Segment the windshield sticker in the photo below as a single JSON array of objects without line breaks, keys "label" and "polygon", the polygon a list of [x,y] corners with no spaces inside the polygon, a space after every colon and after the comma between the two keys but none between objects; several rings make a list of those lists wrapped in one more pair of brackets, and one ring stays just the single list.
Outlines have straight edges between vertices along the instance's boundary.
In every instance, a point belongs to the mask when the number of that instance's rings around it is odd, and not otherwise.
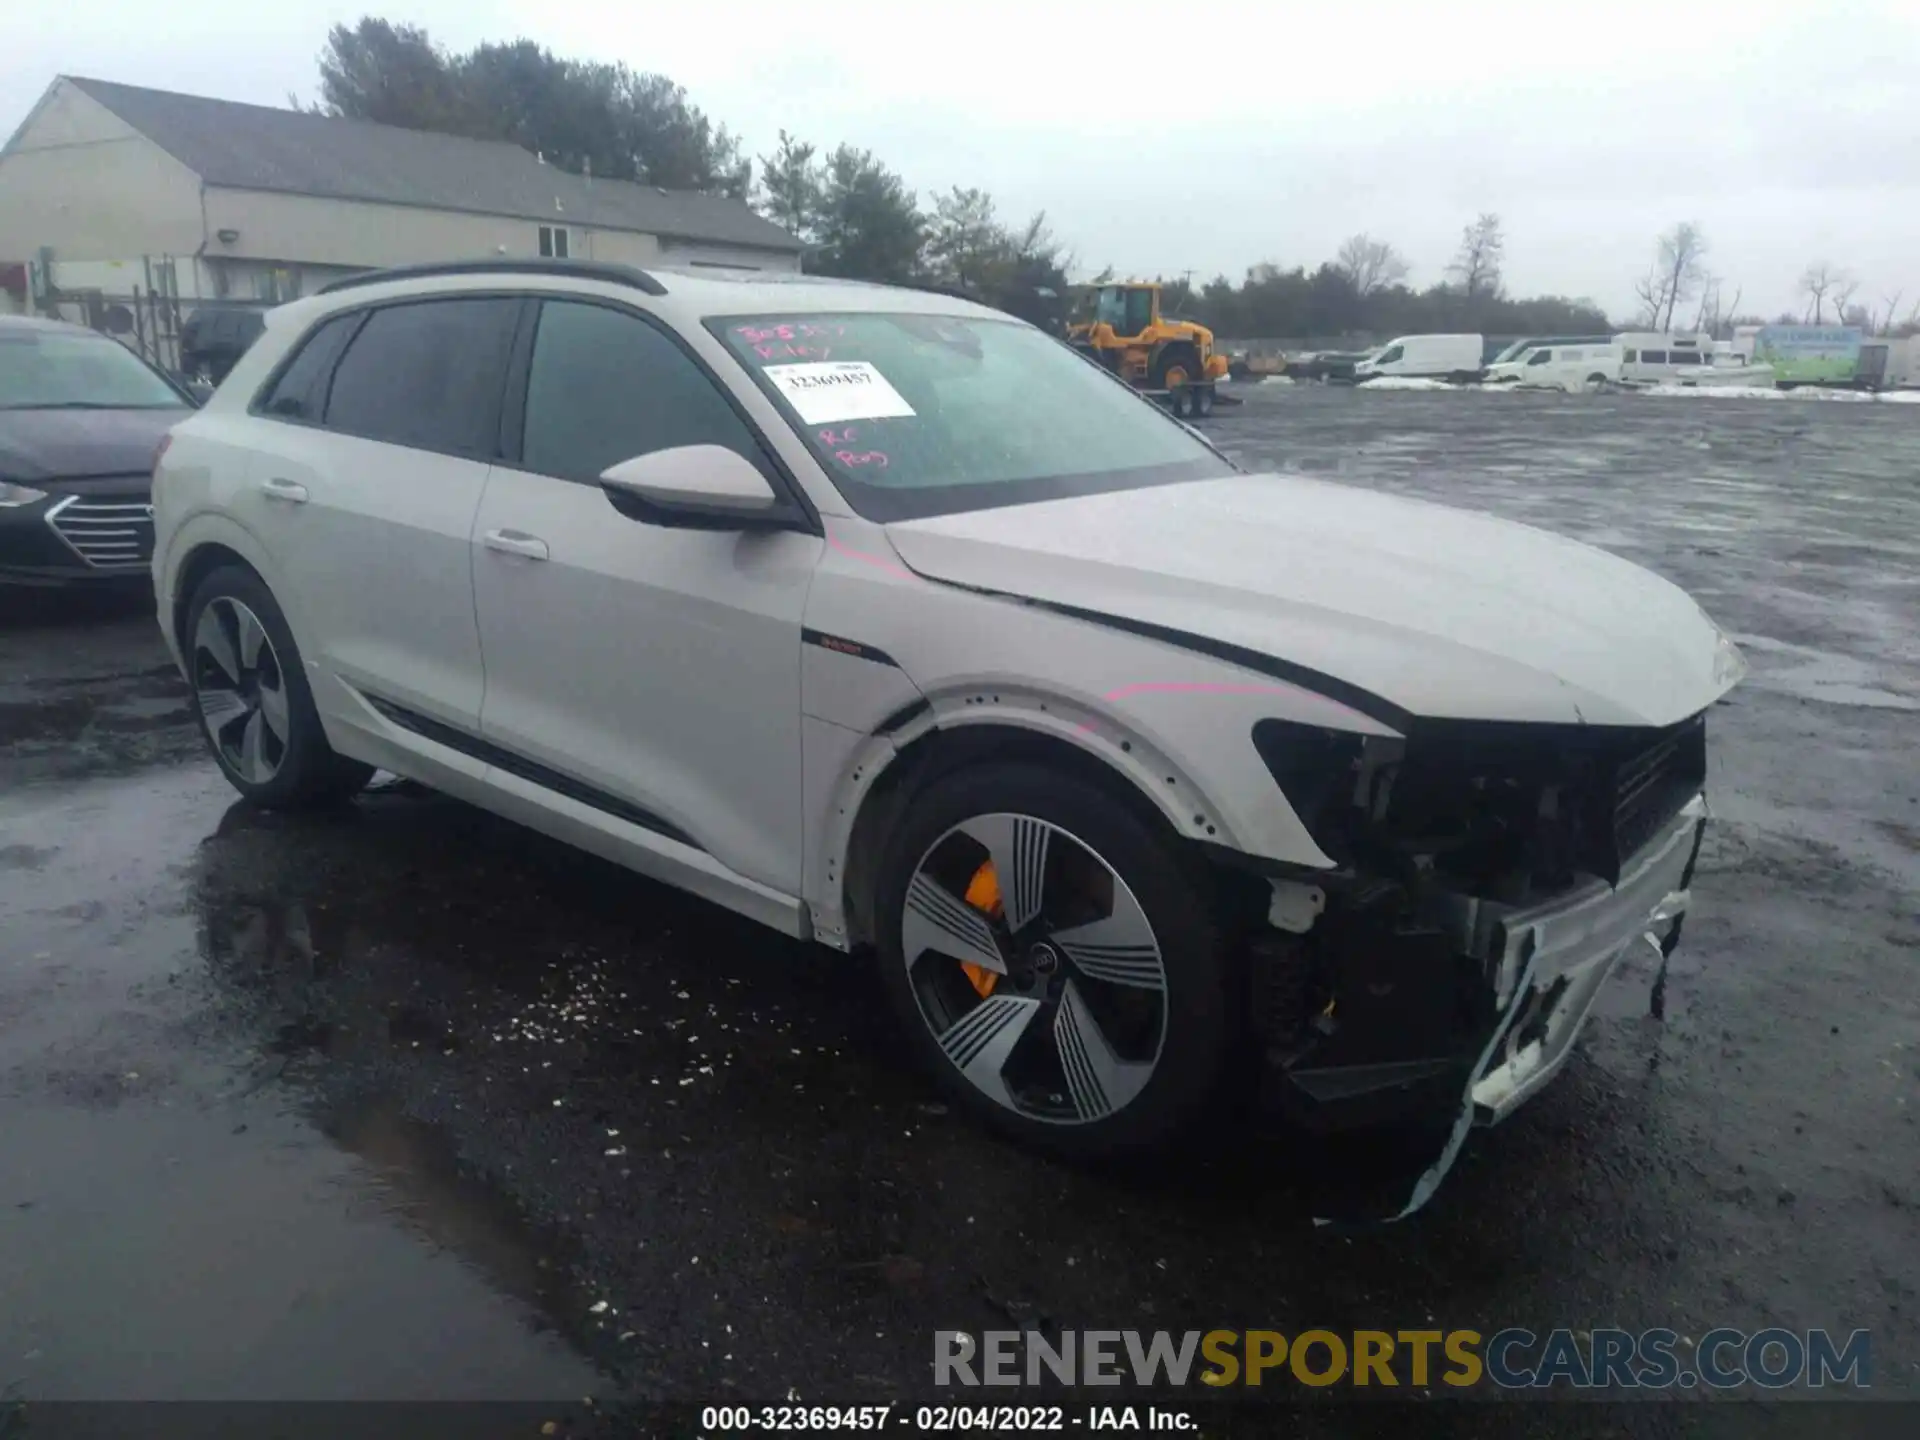
[{"label": "windshield sticker", "polygon": [[871,363],[860,361],[768,365],[762,371],[808,425],[822,425],[854,420],[912,417],[915,413],[906,400]]}]

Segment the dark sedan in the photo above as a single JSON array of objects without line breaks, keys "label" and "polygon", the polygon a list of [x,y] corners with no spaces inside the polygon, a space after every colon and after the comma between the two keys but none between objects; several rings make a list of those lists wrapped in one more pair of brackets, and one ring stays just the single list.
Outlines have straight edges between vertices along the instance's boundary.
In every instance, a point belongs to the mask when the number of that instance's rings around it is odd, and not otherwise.
[{"label": "dark sedan", "polygon": [[81,327],[33,318],[0,316],[0,582],[33,584],[108,583],[145,577],[152,553],[150,482],[155,452],[163,436],[194,408],[189,394],[115,340]]}]

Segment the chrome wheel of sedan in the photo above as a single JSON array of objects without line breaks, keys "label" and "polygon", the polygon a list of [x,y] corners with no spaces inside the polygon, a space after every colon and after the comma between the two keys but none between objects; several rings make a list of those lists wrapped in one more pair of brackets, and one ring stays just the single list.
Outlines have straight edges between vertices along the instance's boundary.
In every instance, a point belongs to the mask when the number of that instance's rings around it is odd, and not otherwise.
[{"label": "chrome wheel of sedan", "polygon": [[290,709],[283,667],[264,626],[253,610],[239,600],[222,594],[204,606],[192,638],[191,672],[196,701],[211,740],[224,766],[247,783],[260,786],[272,780],[285,760],[289,741]]},{"label": "chrome wheel of sedan", "polygon": [[920,1014],[946,1058],[974,1088],[1002,1107],[1034,1120],[1064,1125],[1087,1125],[1123,1111],[1153,1077],[1167,1033],[1167,979],[1160,945],[1143,907],[1118,872],[1087,843],[1050,822],[1022,814],[992,813],[972,817],[950,828],[926,851],[909,881],[901,921],[902,953]]}]

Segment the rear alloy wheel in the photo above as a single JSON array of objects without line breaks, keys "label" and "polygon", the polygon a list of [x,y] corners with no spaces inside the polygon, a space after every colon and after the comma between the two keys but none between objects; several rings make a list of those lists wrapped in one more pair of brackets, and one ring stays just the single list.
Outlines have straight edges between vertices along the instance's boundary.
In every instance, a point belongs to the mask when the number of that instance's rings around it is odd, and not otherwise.
[{"label": "rear alloy wheel", "polygon": [[956,1101],[1003,1129],[1052,1149],[1085,1155],[1161,1144],[1193,1119],[1217,1078],[1227,1035],[1221,947],[1187,863],[1133,813],[1083,781],[1011,764],[961,773],[929,789],[903,826],[880,909],[883,976],[927,1066]]},{"label": "rear alloy wheel", "polygon": [[251,786],[264,786],[271,782],[286,759],[290,725],[290,710],[282,664],[258,616],[245,603],[228,595],[215,596],[202,610],[192,636],[192,671],[196,699],[210,744],[223,767]]},{"label": "rear alloy wheel", "polygon": [[358,791],[372,774],[372,767],[338,756],[327,744],[291,633],[270,591],[252,571],[229,565],[213,572],[198,588],[189,607],[183,647],[197,714],[210,749],[230,782],[245,798],[270,807],[287,808],[333,800]]}]

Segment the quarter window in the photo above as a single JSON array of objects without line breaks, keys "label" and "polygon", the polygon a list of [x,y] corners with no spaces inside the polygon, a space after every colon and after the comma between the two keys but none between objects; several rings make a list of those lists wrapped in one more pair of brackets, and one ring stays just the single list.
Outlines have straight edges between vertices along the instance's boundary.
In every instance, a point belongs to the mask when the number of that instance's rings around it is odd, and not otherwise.
[{"label": "quarter window", "polygon": [[765,468],[764,456],[754,436],[706,374],[666,334],[634,316],[606,307],[574,302],[548,302],[542,308],[529,369],[521,462],[531,471],[589,482],[613,465],[646,453],[682,446],[709,444],[731,449]]},{"label": "quarter window", "polygon": [[324,419],[329,428],[391,443],[461,455],[492,457],[497,451],[499,405],[519,300],[500,298],[477,298],[401,304],[374,310],[352,340],[334,375]]},{"label": "quarter window", "polygon": [[259,407],[266,413],[278,417],[320,423],[325,407],[327,384],[335,363],[363,317],[357,313],[332,317],[306,339],[280,375]]}]

